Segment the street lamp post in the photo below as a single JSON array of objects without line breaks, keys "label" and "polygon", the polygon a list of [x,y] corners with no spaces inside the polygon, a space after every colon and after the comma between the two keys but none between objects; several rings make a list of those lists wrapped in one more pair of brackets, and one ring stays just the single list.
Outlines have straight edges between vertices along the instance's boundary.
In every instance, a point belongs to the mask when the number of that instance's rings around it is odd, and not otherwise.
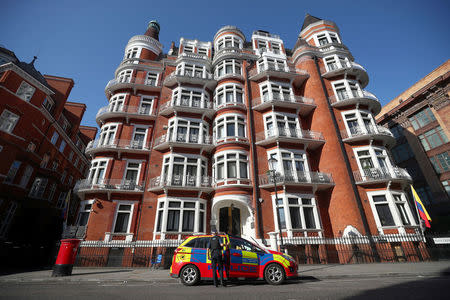
[{"label": "street lamp post", "polygon": [[276,160],[273,156],[268,160],[270,168],[270,171],[274,185],[275,201],[277,217],[278,229],[279,229],[280,241],[279,251],[282,252],[282,248],[284,248],[282,232],[280,216],[280,213],[278,207],[278,201],[279,201],[277,193],[276,176],[277,178],[276,170],[277,158]]}]

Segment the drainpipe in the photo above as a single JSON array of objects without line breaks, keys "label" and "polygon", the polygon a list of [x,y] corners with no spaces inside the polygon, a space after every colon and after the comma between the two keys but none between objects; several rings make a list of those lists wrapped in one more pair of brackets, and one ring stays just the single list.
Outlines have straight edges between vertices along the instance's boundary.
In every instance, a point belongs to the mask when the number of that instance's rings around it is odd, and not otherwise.
[{"label": "drainpipe", "polygon": [[374,254],[376,262],[380,260],[373,238],[371,234],[366,215],[365,215],[361,200],[352,172],[349,159],[343,143],[342,138],[340,134],[339,128],[333,109],[330,103],[329,96],[322,76],[319,68],[317,56],[314,55],[314,60],[317,72],[321,81],[322,88],[327,101],[327,105],[332,119],[336,134],[338,138],[340,149],[343,154],[346,167],[351,183],[352,188],[356,201],[362,220],[365,232],[368,237],[370,245]]},{"label": "drainpipe", "polygon": [[[249,123],[250,129],[250,143],[253,155],[253,174],[252,174],[255,181],[253,185],[253,205],[256,209],[255,227],[257,227],[257,238],[260,238],[263,244],[265,244],[264,233],[260,220],[262,220],[260,203],[258,199],[260,198],[258,176],[258,169],[256,161],[256,149],[255,140],[254,123],[251,104],[250,101],[246,101],[249,103],[248,112]],[[249,69],[254,65],[253,61],[245,68],[246,76],[247,96],[247,100],[252,99],[252,94],[250,86],[250,82],[248,78]]]}]

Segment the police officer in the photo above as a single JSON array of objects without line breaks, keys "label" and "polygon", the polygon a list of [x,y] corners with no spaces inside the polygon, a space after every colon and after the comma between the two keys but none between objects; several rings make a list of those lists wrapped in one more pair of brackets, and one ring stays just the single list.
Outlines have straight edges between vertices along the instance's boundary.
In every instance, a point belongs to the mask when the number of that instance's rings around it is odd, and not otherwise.
[{"label": "police officer", "polygon": [[221,281],[220,280],[222,286],[225,286],[225,283],[223,279],[223,256],[222,251],[224,244],[220,242],[222,241],[219,239],[221,239],[218,235],[217,231],[214,231],[214,235],[211,237],[209,247],[211,262],[211,263],[213,274],[214,285],[218,288],[217,268],[218,266],[220,275]]}]

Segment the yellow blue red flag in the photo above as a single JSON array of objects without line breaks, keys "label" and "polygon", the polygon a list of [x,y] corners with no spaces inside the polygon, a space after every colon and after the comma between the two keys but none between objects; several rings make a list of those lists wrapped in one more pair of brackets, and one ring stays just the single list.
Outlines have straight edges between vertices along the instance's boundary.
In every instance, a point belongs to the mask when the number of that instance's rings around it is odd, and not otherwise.
[{"label": "yellow blue red flag", "polygon": [[424,220],[425,224],[426,227],[429,228],[431,227],[430,221],[431,223],[431,218],[428,213],[418,195],[412,185],[411,184],[411,189],[418,212],[421,219]]}]

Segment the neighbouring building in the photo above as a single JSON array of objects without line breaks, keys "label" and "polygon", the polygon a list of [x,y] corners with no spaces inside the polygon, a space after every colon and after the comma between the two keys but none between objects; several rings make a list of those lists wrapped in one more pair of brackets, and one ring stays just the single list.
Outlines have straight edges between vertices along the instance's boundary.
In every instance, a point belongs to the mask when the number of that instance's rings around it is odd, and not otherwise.
[{"label": "neighbouring building", "polygon": [[[2,257],[8,257],[12,263],[21,263],[27,266],[51,262],[53,252],[56,242],[60,239],[63,225],[63,211],[68,193],[71,193],[75,183],[85,175],[89,168],[90,163],[84,152],[89,141],[95,138],[97,127],[79,126],[86,108],[85,104],[66,101],[74,85],[73,79],[42,74],[34,68],[34,60],[30,63],[20,62],[13,52],[4,48],[0,48],[0,221],[0,236]],[[78,197],[72,197],[70,213],[76,215]]]},{"label": "neighbouring building", "polygon": [[[219,29],[211,42],[181,38],[177,47],[173,42],[166,55],[158,38],[160,27],[156,21],[151,21],[145,34],[133,36],[126,45],[123,59],[105,89],[108,104],[99,110],[96,119],[101,129],[98,138],[87,146],[86,152],[92,159],[88,177],[77,184],[76,190],[82,199],[78,220],[79,226],[87,226],[86,240],[81,246],[110,245],[116,261],[128,254],[125,244],[153,245],[172,247],[189,235],[207,233],[213,229],[255,240],[275,249],[280,241],[280,233],[300,262],[352,262],[352,247],[346,238],[360,238],[358,248],[373,254],[377,251],[382,260],[394,260],[400,256],[418,260],[421,256],[415,210],[406,196],[412,179],[405,169],[399,168],[390,157],[389,148],[395,144],[395,138],[387,128],[377,125],[374,118],[382,109],[377,97],[365,89],[369,81],[367,71],[355,61],[335,23],[307,15],[293,50],[287,49],[279,35],[260,30],[254,31],[248,41],[242,31],[233,26],[225,26]],[[276,171],[274,180],[270,168]]]},{"label": "neighbouring building", "polygon": [[384,106],[377,117],[377,123],[390,128],[396,139],[396,145],[391,150],[394,161],[400,166],[406,168],[413,179],[415,189],[431,214],[433,231],[450,231],[450,145],[448,137],[450,136],[450,59],[441,65]]}]

